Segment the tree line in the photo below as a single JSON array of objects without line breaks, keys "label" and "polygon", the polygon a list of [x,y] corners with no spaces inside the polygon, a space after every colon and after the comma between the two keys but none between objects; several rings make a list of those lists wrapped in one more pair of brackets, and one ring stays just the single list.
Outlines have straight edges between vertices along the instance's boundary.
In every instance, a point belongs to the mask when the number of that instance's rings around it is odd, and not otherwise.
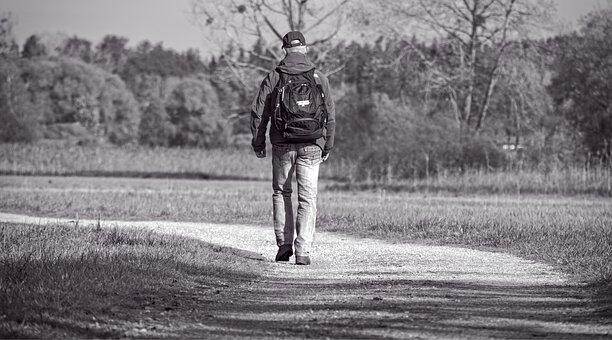
[{"label": "tree line", "polygon": [[20,51],[13,43],[3,53],[1,68],[4,103],[2,113],[6,122],[1,133],[3,141],[32,141],[42,138],[71,138],[81,143],[110,143],[121,145],[128,143],[137,143],[153,146],[186,146],[213,147],[222,145],[230,134],[219,98],[226,84],[213,80],[197,51],[191,50],[181,53],[144,41],[135,48],[127,47],[128,39],[108,34],[95,48],[90,41],[77,37],[70,37],[50,52],[39,36],[33,35],[27,39]]},{"label": "tree line", "polygon": [[[525,166],[545,169],[556,166],[610,162],[612,135],[610,43],[612,32],[611,10],[601,10],[586,17],[580,30],[543,39],[509,39],[486,43],[485,12],[471,17],[479,36],[457,36],[458,28],[433,39],[420,39],[415,36],[385,35],[369,43],[322,39],[308,53],[329,76],[338,111],[337,156],[362,164],[363,178],[407,178],[470,168],[494,169]],[[5,142],[31,142],[42,138],[72,139],[79,143],[140,144],[150,146],[214,148],[248,144],[248,123],[250,103],[265,72],[272,69],[278,57],[263,38],[246,45],[227,43],[219,53],[204,61],[195,49],[180,52],[146,41],[129,48],[127,38],[109,35],[96,44],[83,38],[69,37],[52,47],[37,35],[30,36],[21,47],[12,38],[10,17],[3,17],[0,33],[0,114],[4,123],[0,130],[0,139]],[[502,19],[496,24],[499,30],[510,24]],[[391,6],[392,13],[401,13],[402,8]]]}]

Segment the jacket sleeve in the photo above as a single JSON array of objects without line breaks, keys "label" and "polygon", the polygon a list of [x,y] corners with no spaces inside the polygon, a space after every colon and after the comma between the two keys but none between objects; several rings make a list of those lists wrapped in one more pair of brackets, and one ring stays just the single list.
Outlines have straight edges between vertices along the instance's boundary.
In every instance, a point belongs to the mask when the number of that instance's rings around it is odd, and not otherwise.
[{"label": "jacket sleeve", "polygon": [[259,152],[265,149],[266,145],[266,136],[267,126],[270,119],[271,95],[272,91],[271,78],[273,78],[273,74],[271,73],[265,77],[260,86],[257,96],[255,97],[251,107],[251,118],[252,146],[255,152]]},{"label": "jacket sleeve", "polygon": [[326,76],[320,73],[321,84],[325,97],[325,101],[327,109],[328,115],[326,130],[326,143],[323,151],[325,155],[332,150],[334,146],[335,130],[336,124],[335,115],[336,117],[335,105],[330,89],[329,82]]}]

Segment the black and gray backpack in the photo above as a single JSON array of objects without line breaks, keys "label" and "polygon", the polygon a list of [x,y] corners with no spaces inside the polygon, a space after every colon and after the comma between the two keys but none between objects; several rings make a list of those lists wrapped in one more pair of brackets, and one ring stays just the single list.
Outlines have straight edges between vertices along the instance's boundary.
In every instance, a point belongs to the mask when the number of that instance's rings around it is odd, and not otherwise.
[{"label": "black and gray backpack", "polygon": [[272,119],[276,128],[288,142],[300,143],[301,142],[312,142],[317,139],[324,136],[327,119],[327,111],[325,103],[325,96],[321,86],[315,78],[314,69],[300,74],[289,74],[279,71],[280,78],[275,89]]}]

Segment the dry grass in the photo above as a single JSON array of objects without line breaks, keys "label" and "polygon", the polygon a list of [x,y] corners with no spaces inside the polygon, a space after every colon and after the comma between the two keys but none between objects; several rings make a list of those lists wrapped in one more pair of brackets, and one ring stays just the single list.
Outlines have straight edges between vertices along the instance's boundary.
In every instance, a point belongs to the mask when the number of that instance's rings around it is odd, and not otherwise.
[{"label": "dry grass", "polygon": [[[533,259],[553,264],[582,280],[590,282],[611,282],[612,275],[612,199],[596,197],[565,197],[522,195],[477,195],[465,196],[382,191],[334,191],[323,181],[320,190],[318,208],[318,227],[322,229],[380,238],[392,241],[411,241],[461,245],[508,251]],[[271,225],[271,185],[267,182],[123,179],[107,178],[74,178],[0,177],[0,210],[39,215],[69,217],[78,215],[84,218],[96,218],[100,212],[105,219],[147,219],[199,221]]]},{"label": "dry grass", "polygon": [[[206,150],[191,148],[149,148],[134,146],[121,148],[110,146],[78,146],[59,143],[20,144],[0,144],[0,174],[28,175],[95,176],[216,179],[240,179],[269,180],[271,176],[270,157],[257,160],[251,150],[242,148]],[[538,171],[492,171],[470,170],[460,174],[442,170],[439,175],[424,179],[401,180],[393,179],[384,182],[361,180],[358,175],[366,165],[333,156],[321,168],[321,178],[339,181],[338,189],[362,189],[381,188],[397,191],[424,192],[516,194],[597,195],[611,197],[612,193],[612,167],[594,167],[586,171],[581,168],[570,167],[563,169],[554,168],[546,172]]]},{"label": "dry grass", "polygon": [[223,292],[240,283],[255,279],[264,263],[243,257],[233,250],[216,247],[193,239],[165,235],[139,230],[96,229],[61,225],[51,226],[0,224],[0,338],[22,337],[31,338],[100,337],[167,336],[164,329],[172,329],[171,325],[180,322],[197,322],[206,316],[208,306],[221,298]]},{"label": "dry grass", "polygon": [[612,197],[612,167],[601,166],[588,169],[569,167],[565,169],[554,168],[547,172],[528,170],[498,171],[469,170],[460,174],[453,174],[449,172],[443,172],[437,176],[429,178],[408,180],[396,180],[381,182],[368,181],[362,182],[337,184],[336,189],[354,190],[375,189],[379,188],[394,191],[421,192],[444,192],[456,194],[506,194],[519,195],[526,194],[563,195],[567,196],[576,195],[594,195]]},{"label": "dry grass", "polygon": [[439,244],[462,245],[479,248],[507,251],[529,258],[551,264],[585,281],[592,282],[612,282],[612,202],[608,200],[540,197],[480,196],[470,197],[453,197],[379,193],[371,192],[334,198],[335,204],[323,199],[321,205],[333,204],[333,211],[323,208],[319,222],[328,229],[397,241],[423,241]]},{"label": "dry grass", "polygon": [[258,162],[251,151],[246,149],[210,150],[191,148],[148,148],[137,146],[122,147],[108,146],[77,146],[69,144],[63,145],[57,143],[28,145],[24,144],[0,144],[0,173],[23,175],[41,174],[48,175],[79,175],[102,176],[143,177],[213,178],[270,179],[270,163],[262,160]]}]

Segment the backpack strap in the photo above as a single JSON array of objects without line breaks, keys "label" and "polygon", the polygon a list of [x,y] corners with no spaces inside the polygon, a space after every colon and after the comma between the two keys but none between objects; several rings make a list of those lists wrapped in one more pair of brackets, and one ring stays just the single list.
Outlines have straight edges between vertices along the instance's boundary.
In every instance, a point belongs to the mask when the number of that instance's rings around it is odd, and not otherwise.
[{"label": "backpack strap", "polygon": [[313,78],[315,79],[316,85],[321,86],[322,82],[321,84],[321,79],[317,73],[313,73]]},{"label": "backpack strap", "polygon": [[274,89],[278,89],[279,85],[283,83],[284,77],[286,76],[280,69],[276,68],[275,70],[279,77],[278,76],[277,82],[274,87]]},{"label": "backpack strap", "polygon": [[315,83],[321,94],[324,104],[326,104],[326,98],[324,90],[323,92],[322,82],[321,78],[315,73],[315,69],[312,70],[313,74],[313,77],[315,81]]},{"label": "backpack strap", "polygon": [[271,115],[272,125],[273,123],[280,132],[281,129],[278,120],[278,115],[280,112],[280,107],[282,99],[280,93],[280,87],[284,80],[284,73],[277,68],[275,70],[278,75],[277,81],[272,90],[273,100],[273,104]]}]

